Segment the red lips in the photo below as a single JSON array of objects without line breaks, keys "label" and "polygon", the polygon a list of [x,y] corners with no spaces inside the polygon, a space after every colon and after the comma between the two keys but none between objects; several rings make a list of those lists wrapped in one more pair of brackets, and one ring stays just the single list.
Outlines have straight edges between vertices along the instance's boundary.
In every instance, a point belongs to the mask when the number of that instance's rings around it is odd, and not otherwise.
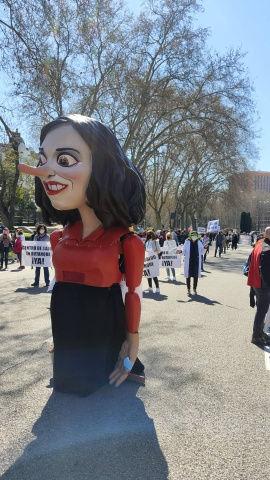
[{"label": "red lips", "polygon": [[43,182],[45,188],[48,195],[55,195],[62,192],[68,185],[66,184],[62,184],[58,182],[54,181],[50,181],[48,182]]}]

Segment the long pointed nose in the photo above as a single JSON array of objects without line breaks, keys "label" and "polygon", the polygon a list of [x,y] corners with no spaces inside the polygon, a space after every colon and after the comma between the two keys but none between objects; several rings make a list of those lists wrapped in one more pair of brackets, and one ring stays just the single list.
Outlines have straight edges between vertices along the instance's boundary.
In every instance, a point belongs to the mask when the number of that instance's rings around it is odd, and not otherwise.
[{"label": "long pointed nose", "polygon": [[28,174],[33,176],[42,177],[48,177],[55,174],[53,173],[55,173],[47,164],[39,167],[34,167],[24,164],[19,164],[18,166],[18,170],[22,173]]}]

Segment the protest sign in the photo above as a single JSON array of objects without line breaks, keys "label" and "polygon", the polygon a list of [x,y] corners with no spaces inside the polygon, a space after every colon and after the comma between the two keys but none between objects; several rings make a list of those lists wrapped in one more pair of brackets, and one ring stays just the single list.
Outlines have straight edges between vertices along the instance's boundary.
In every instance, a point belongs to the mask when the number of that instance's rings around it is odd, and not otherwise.
[{"label": "protest sign", "polygon": [[211,221],[210,222],[209,220],[207,228],[207,232],[216,232],[220,230],[219,221],[219,219]]},{"label": "protest sign", "polygon": [[159,276],[159,262],[158,255],[153,251],[147,251],[149,252],[145,252],[145,260],[144,265],[143,276],[148,278],[152,277],[156,277]]},{"label": "protest sign", "polygon": [[50,242],[36,241],[22,241],[22,266],[48,267],[52,266],[51,258],[52,254]]},{"label": "protest sign", "polygon": [[206,228],[202,227],[197,227],[197,232],[200,233],[205,233],[206,232]]},{"label": "protest sign", "polygon": [[248,235],[240,235],[240,239],[239,243],[243,245],[251,245],[251,237]]},{"label": "protest sign", "polygon": [[162,256],[159,260],[159,268],[180,268],[181,264],[182,254],[180,254],[176,253],[177,247],[170,249],[166,247],[161,247]]}]

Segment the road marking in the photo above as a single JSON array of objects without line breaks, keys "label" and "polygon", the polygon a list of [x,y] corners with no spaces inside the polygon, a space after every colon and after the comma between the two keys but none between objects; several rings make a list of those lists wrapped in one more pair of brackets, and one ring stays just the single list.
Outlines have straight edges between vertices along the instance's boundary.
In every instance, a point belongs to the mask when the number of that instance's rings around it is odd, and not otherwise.
[{"label": "road marking", "polygon": [[265,366],[266,370],[270,371],[270,346],[266,346],[264,347],[265,357]]}]

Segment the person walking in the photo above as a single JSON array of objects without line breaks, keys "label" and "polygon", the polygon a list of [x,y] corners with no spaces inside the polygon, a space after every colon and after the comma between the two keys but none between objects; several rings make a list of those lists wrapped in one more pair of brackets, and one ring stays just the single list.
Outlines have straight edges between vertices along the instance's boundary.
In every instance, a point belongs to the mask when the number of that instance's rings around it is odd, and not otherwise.
[{"label": "person walking", "polygon": [[166,239],[166,234],[164,230],[161,230],[157,238],[160,247],[163,247],[164,243]]},{"label": "person walking", "polygon": [[[177,233],[174,229],[172,232],[172,238],[176,243],[177,246],[178,244],[178,238]],[[167,239],[167,234],[166,237]]]},{"label": "person walking", "polygon": [[203,242],[204,248],[206,244],[206,247],[204,251],[204,264],[206,261],[207,253],[209,253],[209,248],[211,244],[211,241],[208,233],[204,235],[204,238],[202,244]]},{"label": "person walking", "polygon": [[[145,247],[146,251],[150,252],[153,251],[159,255],[160,251],[160,247],[159,240],[157,239],[154,231],[148,231],[146,235],[146,240]],[[148,283],[148,287],[145,291],[151,292],[153,291],[152,284],[152,277],[148,278],[147,277]],[[156,293],[160,293],[160,291],[158,277],[153,277],[154,282],[156,287]]]},{"label": "person walking", "polygon": [[222,249],[224,254],[226,253],[227,243],[227,239],[225,235],[223,235],[222,238]]},{"label": "person walking", "polygon": [[16,254],[14,252],[14,248],[16,240],[16,232],[14,231],[12,232],[10,232],[11,240],[11,255],[12,263],[15,263],[16,259]]},{"label": "person walking", "polygon": [[185,255],[184,273],[185,279],[186,277],[187,291],[188,295],[190,295],[191,277],[193,277],[193,290],[194,294],[197,294],[197,290],[198,280],[201,276],[202,252],[203,254],[204,248],[203,243],[199,241],[198,235],[196,231],[192,231],[189,236],[184,245],[181,252]]},{"label": "person walking", "polygon": [[237,245],[239,240],[238,234],[237,233],[233,233],[232,238],[232,243],[231,247],[233,251],[234,248],[236,250],[237,249]]},{"label": "person walking", "polygon": [[264,333],[264,326],[265,320],[270,304],[270,227],[265,228],[265,237],[263,241],[255,246],[251,254],[250,264],[249,268],[247,284],[255,290],[257,309],[255,315],[253,327],[253,333],[251,343],[262,345],[270,342],[270,336]]},{"label": "person walking", "polygon": [[217,251],[219,248],[219,257],[221,257],[222,249],[222,244],[223,236],[221,232],[218,232],[217,236],[216,237],[216,241],[215,252],[214,256],[216,257]]},{"label": "person walking", "polygon": [[25,241],[25,237],[22,229],[18,229],[17,232],[17,236],[15,244],[13,251],[16,253],[20,264],[19,269],[23,269],[26,267],[21,265],[22,253],[22,241]]},{"label": "person walking", "polygon": [[[50,242],[50,238],[48,234],[47,233],[47,229],[46,225],[42,224],[37,225],[36,233],[37,232],[33,240],[39,242]],[[36,267],[35,272],[35,280],[33,284],[30,285],[35,287],[39,286],[39,282],[40,276],[41,267]],[[47,267],[43,267],[44,273],[44,277],[45,283],[47,287],[50,285],[49,274],[49,268]]]},{"label": "person walking", "polygon": [[[170,250],[176,251],[177,245],[175,240],[174,240],[171,232],[168,232],[166,235],[166,239],[164,243],[164,247],[169,250],[172,251]],[[166,279],[171,280],[170,273],[170,268],[166,268],[166,272],[167,274]],[[173,277],[173,281],[176,281],[175,270],[175,268],[171,268],[172,273]]]},{"label": "person walking", "polygon": [[204,271],[203,265],[206,259],[206,255],[208,250],[208,246],[209,240],[206,234],[205,233],[203,237],[201,236],[200,240],[203,245],[204,249],[202,252],[201,267],[201,271]]},{"label": "person walking", "polygon": [[8,257],[9,251],[11,244],[12,240],[10,235],[9,234],[9,229],[7,228],[5,228],[0,236],[0,242],[1,262],[1,271],[3,268],[4,260],[5,262],[5,270],[7,270],[8,266]]}]

